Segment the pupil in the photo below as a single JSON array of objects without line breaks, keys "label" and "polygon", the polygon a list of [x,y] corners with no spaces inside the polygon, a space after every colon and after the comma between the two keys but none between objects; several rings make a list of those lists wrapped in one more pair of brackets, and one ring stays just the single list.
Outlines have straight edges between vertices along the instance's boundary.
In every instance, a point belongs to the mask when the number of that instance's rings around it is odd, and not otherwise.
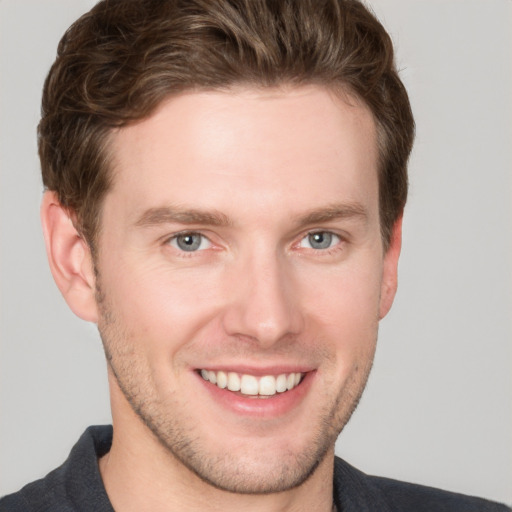
[{"label": "pupil", "polygon": [[189,234],[185,235],[182,235],[177,238],[177,243],[181,250],[188,251],[188,252],[197,250],[201,244],[201,239],[200,235],[194,234]]},{"label": "pupil", "polygon": [[325,249],[330,247],[332,239],[332,234],[325,232],[318,232],[310,235],[309,237],[311,246],[317,249]]}]

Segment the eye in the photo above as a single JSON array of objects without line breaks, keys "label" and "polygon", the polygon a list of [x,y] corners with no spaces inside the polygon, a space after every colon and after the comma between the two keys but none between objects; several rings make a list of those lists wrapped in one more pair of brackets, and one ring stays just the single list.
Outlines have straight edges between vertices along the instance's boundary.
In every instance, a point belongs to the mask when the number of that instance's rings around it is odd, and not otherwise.
[{"label": "eye", "polygon": [[310,233],[301,240],[299,245],[300,247],[309,248],[317,250],[323,250],[328,249],[339,243],[341,240],[339,236],[331,232],[325,231],[316,232]]},{"label": "eye", "polygon": [[193,252],[206,249],[211,247],[211,242],[203,234],[190,232],[188,233],[183,233],[175,236],[171,238],[169,242],[171,246],[179,250],[186,252]]}]

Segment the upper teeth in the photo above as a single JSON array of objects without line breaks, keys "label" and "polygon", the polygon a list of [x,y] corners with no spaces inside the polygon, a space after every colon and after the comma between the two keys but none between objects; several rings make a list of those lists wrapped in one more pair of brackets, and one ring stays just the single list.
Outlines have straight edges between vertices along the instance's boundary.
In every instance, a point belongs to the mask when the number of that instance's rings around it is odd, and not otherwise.
[{"label": "upper teeth", "polygon": [[297,373],[281,374],[276,376],[270,375],[259,377],[247,374],[239,374],[235,372],[214,371],[202,369],[201,372],[202,377],[206,380],[222,389],[226,388],[231,391],[238,392],[239,390],[242,394],[249,395],[263,395],[268,396],[276,394],[276,392],[281,393],[292,389],[300,383],[302,377],[302,373]]}]

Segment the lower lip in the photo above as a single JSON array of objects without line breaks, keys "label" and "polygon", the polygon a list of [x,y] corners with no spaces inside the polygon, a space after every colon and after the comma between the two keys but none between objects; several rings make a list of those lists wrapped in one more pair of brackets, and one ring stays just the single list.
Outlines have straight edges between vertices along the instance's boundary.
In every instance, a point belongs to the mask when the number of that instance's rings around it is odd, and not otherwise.
[{"label": "lower lip", "polygon": [[206,390],[213,398],[219,404],[235,413],[240,415],[270,418],[276,417],[287,414],[297,408],[308,392],[316,372],[312,371],[306,373],[299,385],[288,391],[262,398],[255,396],[245,396],[219,387],[205,380],[196,372],[194,372]]}]

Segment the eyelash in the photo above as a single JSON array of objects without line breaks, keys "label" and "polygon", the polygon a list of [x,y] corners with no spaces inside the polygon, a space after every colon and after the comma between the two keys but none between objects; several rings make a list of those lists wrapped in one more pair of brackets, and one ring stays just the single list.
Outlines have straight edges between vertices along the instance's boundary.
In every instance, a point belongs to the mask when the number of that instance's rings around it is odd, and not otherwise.
[{"label": "eyelash", "polygon": [[[318,255],[327,256],[335,253],[343,249],[344,238],[338,234],[328,230],[313,230],[306,233],[292,246],[295,248],[303,249],[308,252],[312,251]],[[214,245],[210,238],[201,232],[193,231],[183,231],[166,238],[164,244],[172,247],[182,257],[191,257],[213,247]],[[336,238],[334,245],[331,246],[324,249],[316,249],[312,247],[301,247],[302,242],[308,238],[318,234],[326,234]],[[205,248],[191,251],[182,250],[177,244],[177,240],[181,237],[185,237],[188,236],[201,236],[201,245],[206,241],[210,246]],[[173,244],[174,241],[176,245]]]},{"label": "eyelash", "polygon": [[[183,231],[175,234],[170,237],[166,238],[165,244],[173,247],[180,255],[185,256],[190,256],[197,252],[201,252],[213,245],[210,239],[205,235],[199,232],[193,231]],[[187,251],[177,246],[179,237],[188,237],[198,236],[201,237],[200,246],[206,241],[209,245],[209,247],[199,250]],[[175,241],[176,245],[173,244]]]},{"label": "eyelash", "polygon": [[[300,239],[299,244],[300,246],[306,239],[311,246],[311,240],[308,240],[311,237],[313,237],[316,235],[323,235],[322,238],[327,235],[328,237],[328,243],[334,242],[334,245],[331,245],[322,249],[320,248],[308,247],[308,249],[317,250],[323,253],[328,253],[332,249],[336,248],[342,241],[342,238],[337,234],[331,231],[325,230],[320,230],[316,231],[310,231]],[[318,242],[322,244],[322,241]]]}]

